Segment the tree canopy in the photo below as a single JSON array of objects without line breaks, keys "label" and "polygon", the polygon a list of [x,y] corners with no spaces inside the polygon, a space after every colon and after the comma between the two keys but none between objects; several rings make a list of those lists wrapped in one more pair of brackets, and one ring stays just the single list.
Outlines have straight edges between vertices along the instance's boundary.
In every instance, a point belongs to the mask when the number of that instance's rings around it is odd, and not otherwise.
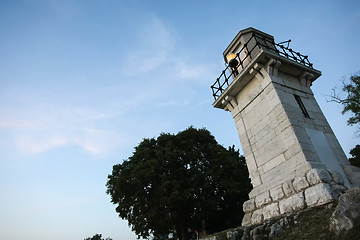
[{"label": "tree canopy", "polygon": [[113,240],[110,238],[103,239],[102,237],[102,234],[95,234],[94,236],[90,238],[90,237],[83,239],[86,240]]},{"label": "tree canopy", "polygon": [[350,153],[352,156],[349,160],[351,164],[351,165],[355,166],[360,167],[360,145],[356,145],[350,152]]},{"label": "tree canopy", "polygon": [[343,109],[342,114],[345,114],[347,112],[351,112],[352,116],[348,119],[348,125],[352,125],[360,123],[360,75],[355,74],[350,77],[350,82],[348,83],[344,81],[343,82],[342,93],[346,93],[346,97],[340,97],[341,93],[336,93],[334,88],[333,93],[331,97],[332,101],[342,104],[344,108]]},{"label": "tree canopy", "polygon": [[[334,88],[332,93],[331,100],[343,105],[343,109],[342,114],[344,114],[347,112],[351,112],[351,117],[347,120],[348,125],[360,124],[360,75],[356,74],[350,77],[350,82],[348,83],[344,81],[343,82],[342,92],[337,94]],[[355,166],[360,167],[360,146],[356,145],[349,153],[353,156],[349,160],[351,164]],[[346,97],[341,97],[341,93],[346,93]],[[360,127],[359,132],[360,134]]]},{"label": "tree canopy", "polygon": [[113,166],[112,174],[108,175],[107,192],[111,197],[111,202],[117,205],[116,210],[121,218],[126,219],[134,232],[140,237],[146,238],[151,237],[158,239],[171,233],[182,240],[187,240],[194,230],[206,231],[209,233],[240,225],[243,216],[242,207],[243,202],[247,200],[251,185],[245,160],[234,147],[226,149],[218,143],[208,130],[191,127],[175,135],[162,133],[158,138],[145,139],[136,147],[132,155],[122,163]]}]

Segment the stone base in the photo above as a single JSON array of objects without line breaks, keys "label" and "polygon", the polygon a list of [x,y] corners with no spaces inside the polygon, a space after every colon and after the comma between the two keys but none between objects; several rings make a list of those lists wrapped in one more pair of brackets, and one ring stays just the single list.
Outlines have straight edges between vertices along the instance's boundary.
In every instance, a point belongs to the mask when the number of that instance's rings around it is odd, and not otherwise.
[{"label": "stone base", "polygon": [[344,231],[347,231],[351,229],[355,226],[356,222],[360,217],[360,188],[358,187],[349,190],[345,193],[339,197],[339,201],[337,206],[330,220],[330,230],[334,232],[337,235]]},{"label": "stone base", "polygon": [[262,223],[266,220],[272,218],[285,214],[298,211],[303,209],[322,205],[337,200],[340,195],[348,189],[344,185],[343,177],[338,172],[322,169],[313,169],[308,172],[292,180],[286,182],[274,188],[264,192],[247,201],[243,204],[243,208],[245,215],[242,222],[242,226],[248,226]]}]

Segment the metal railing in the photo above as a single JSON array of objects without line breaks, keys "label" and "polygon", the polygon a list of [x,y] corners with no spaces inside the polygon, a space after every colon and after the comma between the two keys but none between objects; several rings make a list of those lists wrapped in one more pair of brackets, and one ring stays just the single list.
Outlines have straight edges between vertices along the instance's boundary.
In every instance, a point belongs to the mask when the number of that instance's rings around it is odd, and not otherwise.
[{"label": "metal railing", "polygon": [[[232,69],[228,64],[226,67],[221,73],[212,86],[211,84],[212,94],[215,100],[222,94],[232,81],[230,77],[234,77],[244,69],[251,61],[261,49],[263,49],[279,55],[283,57],[303,65],[310,68],[313,68],[313,64],[308,60],[308,56],[300,54],[300,53],[293,50],[289,47],[290,40],[280,43],[276,43],[271,39],[260,36],[253,33],[251,37],[236,54],[235,58],[238,64],[237,63],[236,69]],[[282,45],[287,42],[287,46]]]}]

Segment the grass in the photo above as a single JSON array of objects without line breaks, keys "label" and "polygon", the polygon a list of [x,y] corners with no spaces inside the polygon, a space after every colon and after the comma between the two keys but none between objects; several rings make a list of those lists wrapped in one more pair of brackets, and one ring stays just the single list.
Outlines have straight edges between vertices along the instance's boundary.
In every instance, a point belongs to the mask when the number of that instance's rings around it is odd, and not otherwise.
[{"label": "grass", "polygon": [[[350,240],[356,240],[360,239],[360,218],[356,221],[354,226],[350,231],[341,233],[337,236],[329,230],[330,220],[331,216],[335,209],[336,203],[335,203],[313,208],[285,217],[289,220],[287,225],[271,239],[278,240]],[[247,234],[247,239],[257,239],[255,240],[269,239],[270,227],[275,221],[275,219],[266,225],[255,226],[251,229],[247,229],[248,234],[251,230],[257,232],[256,236],[250,236]],[[242,238],[245,228],[243,227],[239,227],[237,228],[231,229],[214,234],[211,236],[216,236],[218,240],[228,240],[227,236],[227,232],[238,232],[233,239],[238,240]]]},{"label": "grass", "polygon": [[336,239],[333,233],[329,231],[330,218],[335,208],[333,205],[329,205],[325,207],[319,207],[310,209],[299,213],[297,219],[292,223],[291,223],[290,227],[284,230],[274,239],[279,240],[289,240],[287,239],[300,240],[310,239],[325,240]]}]

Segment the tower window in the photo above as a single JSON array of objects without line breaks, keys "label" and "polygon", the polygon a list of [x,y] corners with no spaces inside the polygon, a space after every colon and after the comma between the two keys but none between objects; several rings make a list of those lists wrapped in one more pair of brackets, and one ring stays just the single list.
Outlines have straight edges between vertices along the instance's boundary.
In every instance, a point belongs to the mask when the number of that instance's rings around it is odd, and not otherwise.
[{"label": "tower window", "polygon": [[306,118],[310,118],[310,117],[300,97],[301,96],[295,95],[294,96],[303,114]]}]

